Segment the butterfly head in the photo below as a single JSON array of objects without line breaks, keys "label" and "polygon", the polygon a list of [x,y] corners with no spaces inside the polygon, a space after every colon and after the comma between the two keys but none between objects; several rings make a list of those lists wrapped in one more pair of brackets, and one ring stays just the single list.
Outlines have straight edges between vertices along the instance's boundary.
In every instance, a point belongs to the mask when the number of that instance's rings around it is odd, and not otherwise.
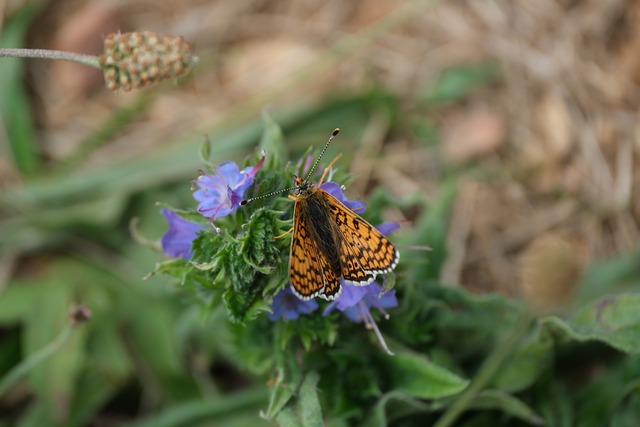
[{"label": "butterfly head", "polygon": [[305,197],[315,192],[316,188],[315,184],[312,183],[309,179],[305,179],[301,177],[295,176],[293,194],[296,197]]}]

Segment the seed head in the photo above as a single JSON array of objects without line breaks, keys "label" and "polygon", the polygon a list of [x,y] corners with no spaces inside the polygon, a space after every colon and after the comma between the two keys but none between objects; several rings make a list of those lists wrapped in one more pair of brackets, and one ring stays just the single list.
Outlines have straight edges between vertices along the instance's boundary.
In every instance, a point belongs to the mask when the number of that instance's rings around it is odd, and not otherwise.
[{"label": "seed head", "polygon": [[107,88],[112,91],[121,90],[127,91],[150,86],[170,78],[175,78],[188,73],[197,60],[192,51],[192,46],[182,37],[166,35],[160,35],[153,32],[133,32],[131,33],[112,33],[106,36],[104,43],[104,50],[100,60]]}]

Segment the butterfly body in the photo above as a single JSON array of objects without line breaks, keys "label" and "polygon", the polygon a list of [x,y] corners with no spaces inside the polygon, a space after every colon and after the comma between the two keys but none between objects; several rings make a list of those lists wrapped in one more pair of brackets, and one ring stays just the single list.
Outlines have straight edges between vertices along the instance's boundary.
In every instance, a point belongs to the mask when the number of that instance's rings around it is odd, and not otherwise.
[{"label": "butterfly body", "polygon": [[388,273],[398,264],[399,252],[384,235],[326,191],[301,178],[296,178],[294,194],[289,197],[295,200],[293,234],[291,247],[289,273],[293,292],[300,298],[306,300],[319,296],[331,300],[337,298],[341,291],[340,278],[357,285],[365,285],[371,283],[378,274]]}]

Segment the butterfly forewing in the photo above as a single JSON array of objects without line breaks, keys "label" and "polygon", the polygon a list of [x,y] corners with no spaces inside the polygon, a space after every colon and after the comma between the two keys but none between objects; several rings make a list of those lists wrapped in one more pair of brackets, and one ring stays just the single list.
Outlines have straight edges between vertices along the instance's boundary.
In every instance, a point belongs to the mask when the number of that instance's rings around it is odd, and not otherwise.
[{"label": "butterfly forewing", "polygon": [[377,274],[389,273],[395,268],[399,260],[399,253],[392,243],[379,231],[324,190],[318,190],[324,199],[340,233],[340,252],[343,275],[344,279],[359,284],[367,284],[374,280]]}]

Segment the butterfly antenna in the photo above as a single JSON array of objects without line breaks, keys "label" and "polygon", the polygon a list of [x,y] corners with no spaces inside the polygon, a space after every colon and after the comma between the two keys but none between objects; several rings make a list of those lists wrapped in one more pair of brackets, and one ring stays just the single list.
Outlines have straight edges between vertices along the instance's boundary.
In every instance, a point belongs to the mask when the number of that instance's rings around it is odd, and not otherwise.
[{"label": "butterfly antenna", "polygon": [[308,174],[306,178],[306,181],[308,181],[314,172],[318,165],[321,159],[325,153],[328,147],[332,141],[335,136],[340,132],[340,128],[335,128],[325,145],[320,154],[314,163]]},{"label": "butterfly antenna", "polygon": [[260,199],[267,198],[284,192],[291,191],[296,187],[291,187],[272,192],[262,195],[246,199],[245,199],[240,202],[240,206],[243,206],[250,202]]},{"label": "butterfly antenna", "polygon": [[[336,128],[332,133],[332,134],[327,141],[323,149],[318,157],[314,163],[307,176],[307,182],[317,167],[322,157],[335,136],[339,133],[340,129]],[[272,192],[262,195],[242,200],[240,203],[240,206],[244,206],[248,203],[256,200],[265,198],[285,192],[291,191],[297,187],[291,187]]]}]

